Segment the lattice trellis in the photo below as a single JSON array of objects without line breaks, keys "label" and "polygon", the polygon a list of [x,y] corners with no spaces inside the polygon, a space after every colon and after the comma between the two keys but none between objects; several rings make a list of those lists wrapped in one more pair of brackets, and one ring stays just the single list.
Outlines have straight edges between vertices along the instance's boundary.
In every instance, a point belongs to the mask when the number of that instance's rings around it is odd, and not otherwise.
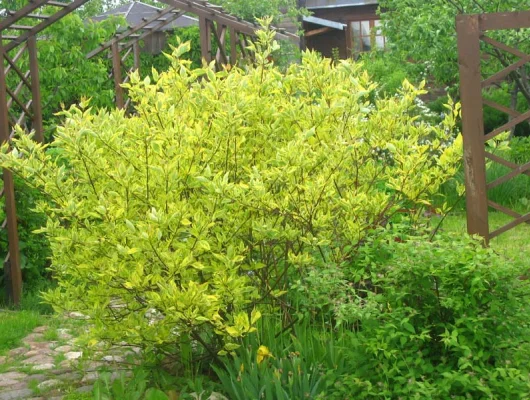
[{"label": "lattice trellis", "polygon": [[[89,0],[60,1],[50,0],[33,0],[19,10],[5,10],[7,16],[0,21],[0,138],[3,143],[10,141],[14,133],[14,127],[18,125],[34,133],[34,138],[39,141],[43,141],[43,131],[41,101],[37,55],[37,35],[47,27],[73,11]],[[2,230],[7,228],[9,249],[4,264],[5,275],[11,283],[8,287],[8,294],[12,301],[18,304],[20,300],[22,287],[14,185],[13,176],[10,171],[3,170],[3,181],[4,185],[1,194],[5,198],[6,218],[1,226]],[[47,14],[42,14],[43,7],[48,7]],[[28,65],[28,69],[24,71],[22,65]]]},{"label": "lattice trellis", "polygon": [[[38,34],[52,24],[91,0],[28,0],[27,4],[19,10],[4,10],[0,20],[0,139],[2,143],[11,141],[16,124],[33,133],[36,140],[43,141],[43,129],[38,65],[36,45]],[[86,56],[90,58],[110,48],[112,61],[112,70],[108,78],[113,77],[116,91],[116,103],[119,108],[127,108],[129,104],[121,85],[129,80],[128,74],[140,66],[139,43],[150,34],[161,29],[185,13],[191,13],[199,17],[202,55],[207,62],[215,60],[219,67],[241,57],[252,56],[246,52],[249,39],[258,27],[254,24],[240,19],[225,12],[220,7],[203,0],[160,0],[169,6],[152,17],[116,36]],[[17,226],[14,183],[12,173],[4,170],[3,175],[4,186],[0,194],[5,197],[6,211],[6,219],[0,227],[8,231],[9,252],[4,264],[4,270],[11,283],[7,288],[13,303],[19,303],[22,285]],[[293,34],[277,30],[276,38],[299,43],[299,37]],[[231,50],[227,55],[227,32],[230,32]],[[132,67],[127,69],[125,60],[132,55],[133,59]],[[216,53],[212,53],[212,39],[217,45]],[[28,70],[24,71],[23,65],[28,65]]]},{"label": "lattice trellis", "polygon": [[[530,221],[530,213],[521,214],[488,198],[488,191],[497,187],[522,174],[530,176],[530,162],[520,165],[505,159],[486,148],[486,142],[497,137],[502,133],[511,130],[517,125],[530,119],[530,110],[523,113],[490,100],[484,99],[483,90],[509,79],[519,86],[521,77],[518,72],[530,61],[530,55],[488,36],[488,32],[501,30],[530,28],[530,12],[518,12],[514,13],[498,13],[475,15],[461,15],[456,18],[457,26],[461,90],[465,174],[466,178],[466,197],[468,233],[481,235],[487,241],[525,222]],[[484,105],[508,114],[509,121],[489,132],[484,132]],[[488,47],[501,61],[503,68],[484,80],[482,76],[481,59],[488,58],[484,51]],[[489,207],[513,218],[509,223],[490,232],[488,216]],[[492,181],[487,182],[486,169],[487,159],[508,168],[510,172]]]}]

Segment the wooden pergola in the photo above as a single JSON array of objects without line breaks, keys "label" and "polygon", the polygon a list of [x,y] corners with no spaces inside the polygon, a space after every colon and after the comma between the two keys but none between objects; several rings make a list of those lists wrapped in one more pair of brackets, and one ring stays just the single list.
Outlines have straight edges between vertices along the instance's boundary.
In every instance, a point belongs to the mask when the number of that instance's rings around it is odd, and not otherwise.
[{"label": "wooden pergola", "polygon": [[[36,44],[38,35],[46,28],[91,0],[28,0],[28,4],[18,10],[3,10],[4,16],[0,21],[0,139],[2,143],[11,141],[16,126],[20,126],[28,132],[32,132],[36,141],[43,142],[42,106],[39,84],[39,71]],[[89,59],[106,50],[111,51],[112,63],[112,74],[115,84],[117,108],[126,108],[128,104],[121,85],[128,81],[128,76],[123,77],[123,68],[125,59],[132,54],[134,58],[133,66],[128,72],[140,68],[139,43],[150,34],[161,29],[185,13],[195,14],[199,19],[201,52],[203,59],[209,62],[214,60],[218,66],[236,63],[238,59],[251,56],[245,49],[259,27],[255,24],[233,16],[223,11],[221,7],[202,0],[159,0],[168,6],[153,17],[116,35],[110,40],[86,55]],[[3,170],[4,187],[0,193],[5,199],[6,218],[0,228],[7,229],[9,251],[4,263],[4,275],[9,282],[7,286],[9,298],[17,305],[21,300],[22,284],[13,175],[9,170]],[[299,44],[299,36],[276,29],[276,39],[289,40]],[[26,52],[30,68],[26,71],[21,70],[21,61]],[[230,39],[230,55],[227,51],[227,39],[228,35]],[[214,41],[218,45],[215,54],[212,50]],[[15,82],[8,86],[7,79],[9,73],[10,82]],[[42,12],[46,6],[47,14]]]}]

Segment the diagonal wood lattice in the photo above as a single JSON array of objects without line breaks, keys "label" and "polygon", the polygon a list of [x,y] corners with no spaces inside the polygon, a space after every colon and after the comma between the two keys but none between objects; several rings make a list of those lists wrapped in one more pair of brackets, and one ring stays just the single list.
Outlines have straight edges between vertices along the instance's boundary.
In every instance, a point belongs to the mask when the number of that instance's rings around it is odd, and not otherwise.
[{"label": "diagonal wood lattice", "polygon": [[[0,143],[7,143],[13,138],[15,126],[19,126],[28,132],[33,132],[36,141],[43,142],[43,127],[37,50],[36,45],[39,33],[52,24],[91,0],[28,0],[27,4],[18,10],[0,10]],[[203,0],[160,0],[168,6],[153,16],[119,34],[87,55],[88,59],[110,48],[112,63],[112,71],[108,78],[113,77],[116,94],[116,105],[120,108],[126,108],[130,105],[121,85],[128,81],[129,73],[140,67],[140,42],[150,34],[161,29],[185,13],[190,13],[199,16],[201,50],[202,56],[208,63],[215,60],[218,67],[235,62],[239,59],[253,57],[246,49],[258,26],[224,12],[221,7],[209,3]],[[13,175],[10,171],[4,170],[3,175],[4,186],[0,193],[5,198],[6,220],[1,224],[0,229],[7,229],[9,250],[4,265],[5,275],[10,282],[7,286],[9,298],[17,305],[21,300],[22,284]],[[276,29],[276,38],[299,43],[299,36]],[[133,55],[132,67],[128,68],[125,60]],[[230,39],[230,55],[227,51],[228,35]],[[217,44],[217,49],[213,52],[212,40]],[[46,38],[41,35],[38,40]]]},{"label": "diagonal wood lattice", "polygon": [[[217,68],[221,69],[223,65],[235,64],[242,59],[253,61],[253,55],[246,50],[256,31],[257,25],[233,16],[223,11],[221,7],[204,1],[172,0],[160,0],[169,6],[150,18],[145,18],[143,22],[128,29],[116,35],[108,41],[86,55],[90,59],[108,50],[112,59],[112,70],[108,77],[113,77],[116,94],[116,104],[118,108],[129,108],[130,99],[126,99],[126,94],[121,85],[128,82],[130,72],[139,68],[139,48],[140,42],[153,32],[162,30],[166,26],[186,13],[191,13],[199,17],[201,52],[202,58],[207,62],[215,61]],[[299,36],[273,27],[276,31],[276,38],[282,40],[289,40],[299,44]],[[134,57],[133,66],[128,69],[125,65],[125,61],[132,53]],[[228,51],[228,36],[230,41],[230,51]]]},{"label": "diagonal wood lattice", "polygon": [[[62,1],[48,0],[33,0],[19,10],[4,10],[6,17],[0,21],[0,141],[4,143],[10,141],[14,133],[14,127],[18,125],[29,131],[33,131],[35,139],[42,142],[43,138],[43,129],[36,42],[38,34],[52,24],[84,4],[89,0]],[[15,304],[19,304],[21,297],[22,283],[16,211],[14,182],[12,173],[7,170],[3,170],[3,188],[0,193],[4,198],[5,202],[6,220],[1,224],[1,229],[7,229],[8,237],[8,253],[4,263],[5,278],[11,283],[7,285],[8,295]],[[29,65],[28,70],[23,69],[22,65]],[[46,15],[41,11],[46,8]]]},{"label": "diagonal wood lattice", "polygon": [[[517,125],[530,119],[530,110],[522,113],[514,109],[483,98],[483,90],[508,80],[518,87],[522,86],[520,82],[521,73],[526,64],[530,62],[530,56],[516,48],[507,45],[491,37],[490,32],[511,29],[519,29],[530,28],[530,11],[529,12],[499,13],[472,15],[459,15],[456,20],[457,26],[461,93],[465,175],[466,181],[466,200],[468,233],[481,235],[487,243],[493,238],[523,223],[530,221],[530,213],[521,214],[488,198],[488,191],[493,189],[520,175],[524,174],[530,177],[530,161],[520,165],[493,153],[487,146],[486,142],[505,132],[510,131]],[[484,132],[484,105],[508,114],[508,121],[490,132]],[[484,53],[484,48],[489,48],[499,57],[503,68],[486,79],[482,77],[481,59],[488,58]],[[490,232],[488,213],[490,208],[501,212],[513,218],[510,222]],[[487,182],[486,165],[488,161],[505,166],[510,172],[492,181]]]}]

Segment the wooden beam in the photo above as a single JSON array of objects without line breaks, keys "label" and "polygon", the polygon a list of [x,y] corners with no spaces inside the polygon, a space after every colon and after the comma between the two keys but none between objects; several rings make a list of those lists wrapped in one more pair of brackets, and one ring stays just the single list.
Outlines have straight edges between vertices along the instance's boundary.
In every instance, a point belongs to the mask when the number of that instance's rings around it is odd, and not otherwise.
[{"label": "wooden beam", "polygon": [[37,55],[36,38],[35,36],[31,36],[28,40],[28,48],[30,68],[32,99],[32,128],[34,131],[34,138],[37,142],[42,143],[44,142],[43,130],[42,108],[39,75],[39,71]]},{"label": "wooden beam", "polygon": [[[260,28],[257,24],[249,22],[233,16],[212,5],[207,2],[201,1],[201,2],[189,0],[160,0],[160,2],[177,7],[177,8],[196,15],[200,18],[205,18],[229,27],[232,27],[239,31],[239,32],[254,36],[256,30]],[[299,43],[300,39],[297,35],[286,32],[281,34],[276,27],[270,27],[277,31],[275,39],[289,40],[297,44]]]},{"label": "wooden beam", "polygon": [[111,46],[112,58],[112,63],[114,83],[116,96],[116,105],[118,109],[123,109],[125,104],[124,101],[124,97],[123,88],[121,87],[122,81],[121,62],[121,58],[118,43],[114,42]]},{"label": "wooden beam", "polygon": [[90,0],[75,0],[57,12],[53,14],[47,19],[40,23],[36,25],[30,30],[20,35],[17,39],[13,40],[7,44],[4,48],[4,50],[6,53],[19,45],[25,41],[31,36],[37,35],[40,32],[52,24],[70,13],[84,4]]},{"label": "wooden beam", "polygon": [[[14,304],[20,304],[22,293],[22,279],[18,235],[18,231],[16,213],[16,208],[13,177],[12,172],[4,169],[3,173],[5,206],[6,217],[7,221],[9,257],[6,261],[5,266],[8,270],[11,284],[9,294]],[[1,39],[1,30],[0,33],[0,141],[3,143],[8,142],[10,135],[9,118],[7,106],[7,87],[6,83],[3,59],[5,54]]]},{"label": "wooden beam", "polygon": [[29,2],[26,6],[18,10],[5,19],[0,22],[0,31],[6,30],[10,26],[14,24],[18,21],[27,16],[33,11],[44,5],[48,0],[35,0]]},{"label": "wooden beam", "polygon": [[210,63],[212,59],[211,50],[211,27],[210,20],[206,18],[201,16],[199,19],[200,33],[201,57],[204,60],[208,63]]},{"label": "wooden beam", "polygon": [[486,245],[489,241],[489,231],[485,155],[483,112],[480,57],[480,32],[478,16],[460,15],[456,19],[460,77],[461,85],[460,90],[461,94],[465,179],[466,191],[467,227],[469,234],[478,234],[485,239]]},{"label": "wooden beam", "polygon": [[316,29],[309,31],[308,30],[305,34],[305,37],[309,37],[318,35],[326,33],[333,30],[332,28],[328,27],[324,27],[322,28]]},{"label": "wooden beam", "polygon": [[105,50],[111,47],[112,43],[121,41],[129,37],[136,32],[142,29],[146,26],[156,21],[175,10],[175,7],[169,6],[152,17],[147,19],[141,23],[134,26],[121,33],[116,35],[111,39],[97,48],[93,50],[86,55],[86,58],[89,59],[100,53]]}]

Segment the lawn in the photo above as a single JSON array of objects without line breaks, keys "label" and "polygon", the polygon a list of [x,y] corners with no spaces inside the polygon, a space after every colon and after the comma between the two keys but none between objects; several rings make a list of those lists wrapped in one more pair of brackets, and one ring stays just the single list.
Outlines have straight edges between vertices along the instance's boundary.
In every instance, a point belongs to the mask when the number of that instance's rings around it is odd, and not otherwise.
[{"label": "lawn", "polygon": [[[530,224],[522,224],[512,229],[491,240],[490,247],[500,254],[506,257],[511,261],[523,263],[530,259],[530,244],[527,239],[530,235]],[[447,216],[442,225],[442,229],[449,232],[455,232],[464,234],[467,232],[466,223],[466,217],[465,212],[458,212]],[[489,214],[490,230],[491,231],[511,221],[513,218],[500,213],[493,212]]]},{"label": "lawn", "polygon": [[21,340],[31,332],[36,327],[44,324],[45,317],[35,311],[27,310],[16,311],[4,310],[0,310],[0,355],[4,355],[9,350],[20,346]]}]

